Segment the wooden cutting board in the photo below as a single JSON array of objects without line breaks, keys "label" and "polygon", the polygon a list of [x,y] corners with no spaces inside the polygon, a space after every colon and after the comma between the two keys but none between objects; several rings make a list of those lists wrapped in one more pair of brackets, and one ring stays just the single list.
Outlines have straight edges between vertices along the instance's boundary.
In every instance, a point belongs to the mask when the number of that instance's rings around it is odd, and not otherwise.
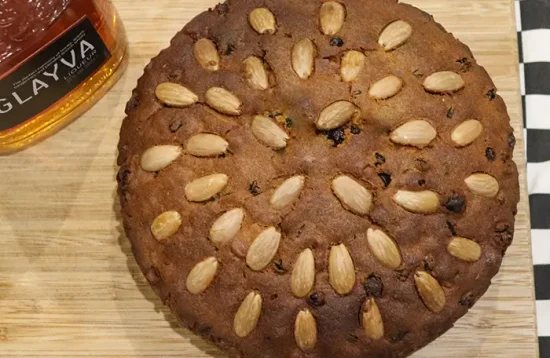
[{"label": "wooden cutting board", "polygon": [[[48,140],[26,151],[0,159],[0,341],[1,357],[201,357],[225,357],[216,348],[179,327],[171,313],[165,308],[145,281],[135,262],[119,221],[120,214],[115,191],[116,147],[125,104],[144,67],[169,41],[176,31],[197,14],[216,4],[216,0],[158,0],[152,1],[114,0],[128,31],[131,47],[130,66],[125,76],[103,100],[79,120]],[[446,28],[471,47],[479,62],[487,68],[508,106],[517,138],[516,159],[519,166],[522,197],[517,217],[515,239],[491,288],[466,317],[459,321],[454,329],[430,346],[417,353],[415,357],[537,357],[528,207],[525,186],[525,160],[519,87],[516,34],[512,0],[410,0],[413,4],[434,15]]]}]

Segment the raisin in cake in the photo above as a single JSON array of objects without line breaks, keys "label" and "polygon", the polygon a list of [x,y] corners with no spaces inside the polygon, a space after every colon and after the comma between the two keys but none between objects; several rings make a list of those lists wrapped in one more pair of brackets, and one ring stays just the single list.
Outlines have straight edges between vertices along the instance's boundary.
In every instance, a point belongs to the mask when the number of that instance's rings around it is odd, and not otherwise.
[{"label": "raisin in cake", "polygon": [[419,9],[391,0],[296,1],[292,0],[231,0],[194,18],[147,67],[129,103],[119,145],[119,187],[125,228],[136,258],[148,281],[185,327],[211,341],[233,357],[401,357],[409,355],[448,330],[488,288],[511,241],[519,193],[517,169],[511,158],[515,142],[504,102],[484,69],[477,64],[470,50]]}]

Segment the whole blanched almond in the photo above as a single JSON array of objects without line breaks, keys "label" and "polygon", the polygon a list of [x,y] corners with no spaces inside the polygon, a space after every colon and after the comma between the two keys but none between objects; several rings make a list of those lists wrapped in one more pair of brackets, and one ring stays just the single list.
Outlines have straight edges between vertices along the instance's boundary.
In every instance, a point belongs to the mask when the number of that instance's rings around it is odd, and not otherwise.
[{"label": "whole blanched almond", "polygon": [[276,31],[276,20],[274,15],[269,9],[265,8],[256,8],[250,13],[249,18],[249,22],[251,26],[257,33],[262,34],[266,33],[270,34],[274,34]]},{"label": "whole blanched almond", "polygon": [[226,212],[217,219],[213,224],[210,229],[209,234],[210,240],[214,243],[219,245],[224,244],[233,239],[237,234],[241,228],[242,223],[244,218],[244,210],[241,208],[236,208]]},{"label": "whole blanched almond", "polygon": [[437,212],[440,204],[438,195],[435,192],[427,190],[423,191],[414,191],[398,190],[394,196],[393,195],[393,200],[398,204],[407,210],[412,212],[419,213],[428,214]]},{"label": "whole blanched almond", "polygon": [[372,194],[358,182],[347,176],[342,175],[336,178],[332,182],[332,189],[335,195],[340,201],[345,208],[359,215],[366,215],[370,210],[372,203]]},{"label": "whole blanched almond", "polygon": [[466,120],[455,128],[451,134],[451,138],[456,145],[460,147],[466,146],[472,143],[476,139],[480,136],[483,130],[483,126],[480,121],[476,120]]},{"label": "whole blanched almond", "polygon": [[373,254],[382,264],[391,269],[396,269],[400,266],[402,261],[400,252],[398,247],[394,240],[382,231],[378,229],[374,230],[369,228],[367,232],[367,239],[370,249]]},{"label": "whole blanched almond", "polygon": [[212,72],[218,71],[219,69],[220,58],[215,44],[211,40],[204,38],[202,38],[195,43],[193,50],[196,61],[205,69]]},{"label": "whole blanched almond", "polygon": [[468,188],[474,193],[478,195],[490,198],[494,197],[498,194],[499,190],[499,184],[497,180],[492,176],[488,174],[482,173],[477,173],[472,175],[465,179],[465,182]]},{"label": "whole blanched almond", "polygon": [[264,116],[258,115],[254,117],[251,126],[251,130],[254,136],[262,143],[266,145],[275,149],[280,149],[285,148],[287,144],[287,140],[290,138],[287,133],[276,124],[269,118]]},{"label": "whole blanched almond", "polygon": [[324,3],[321,7],[320,12],[320,21],[322,32],[326,35],[334,35],[338,33],[342,28],[344,24],[346,13],[346,11],[343,5],[337,2],[333,1],[329,1]]},{"label": "whole blanched almond", "polygon": [[202,133],[194,136],[189,139],[187,143],[185,148],[186,152],[192,155],[200,157],[204,157],[217,156],[225,153],[228,149],[229,143],[219,136],[218,135]]},{"label": "whole blanched almond", "polygon": [[143,170],[151,172],[155,172],[165,168],[168,166],[181,155],[183,149],[179,146],[171,145],[158,145],[160,146],[155,146],[148,149],[143,153],[141,157],[141,161],[140,165]]},{"label": "whole blanched almond", "polygon": [[304,186],[305,180],[305,176],[294,176],[284,181],[275,191],[271,197],[270,202],[271,206],[276,210],[280,210],[286,207],[296,200],[299,196]]},{"label": "whole blanched almond", "polygon": [[186,281],[186,287],[189,292],[193,294],[198,294],[203,292],[209,287],[213,280],[217,272],[218,266],[219,265],[218,260],[214,257],[210,257],[195,265],[188,275]]},{"label": "whole blanched almond", "polygon": [[363,326],[365,333],[370,339],[377,340],[384,336],[384,326],[382,318],[378,307],[374,299],[375,298],[368,298],[365,303],[362,314],[362,320]]},{"label": "whole blanched almond", "polygon": [[246,258],[247,265],[254,271],[259,271],[265,268],[272,261],[276,254],[279,246],[281,235],[274,227],[270,227],[258,235],[249,248]]},{"label": "whole blanched almond", "polygon": [[292,271],[291,280],[291,289],[293,294],[298,298],[305,297],[312,290],[315,279],[315,263],[312,250],[308,248],[301,253],[295,263]]},{"label": "whole blanched almond", "polygon": [[347,101],[341,100],[343,101],[338,101],[326,107],[320,114],[316,122],[317,128],[321,130],[329,130],[337,128],[343,125],[349,121],[355,119],[359,118],[361,115],[361,110],[356,106],[352,103]]},{"label": "whole blanched almond", "polygon": [[249,335],[256,327],[261,314],[262,308],[262,298],[259,293],[252,291],[246,297],[243,301],[235,315],[233,328],[235,332],[239,337],[243,338]]},{"label": "whole blanched almond", "polygon": [[386,26],[380,35],[378,43],[386,50],[384,51],[390,51],[402,45],[409,39],[412,34],[412,28],[407,22],[400,20],[393,22]]},{"label": "whole blanched almond", "polygon": [[210,199],[224,189],[228,182],[228,176],[224,174],[213,174],[211,175],[205,176],[195,180],[187,184],[184,190],[188,201],[195,202],[202,202]]},{"label": "whole blanched almond", "polygon": [[305,38],[296,43],[293,48],[291,58],[292,63],[292,67],[295,73],[302,79],[306,79],[310,77],[313,72],[314,68],[314,61],[316,54],[316,48],[313,42],[309,39]]},{"label": "whole blanched almond", "polygon": [[314,348],[317,340],[317,329],[316,320],[308,309],[302,309],[298,314],[296,318],[294,332],[297,345],[302,351],[310,350]]},{"label": "whole blanched almond", "polygon": [[358,51],[353,50],[346,52],[342,58],[341,65],[341,77],[344,82],[351,82],[357,78],[364,66],[366,61],[365,55]]},{"label": "whole blanched almond", "polygon": [[434,140],[437,135],[437,133],[433,126],[428,122],[424,120],[414,120],[406,123],[397,128],[390,134],[390,138],[393,142],[404,145],[414,146],[420,148],[422,148],[428,145]]},{"label": "whole blanched almond", "polygon": [[166,211],[156,217],[152,223],[151,227],[151,231],[154,237],[159,241],[164,240],[170,237],[176,233],[179,229],[182,223],[182,218],[179,212],[175,211]]},{"label": "whole blanched almond", "polygon": [[268,74],[263,62],[260,58],[253,56],[252,56],[243,61],[242,69],[243,77],[248,84],[251,88],[261,90],[265,90],[269,88],[269,81]]},{"label": "whole blanched almond", "polygon": [[241,114],[241,110],[242,104],[241,100],[229,91],[223,88],[219,87],[213,87],[208,90],[205,95],[205,99],[207,104],[214,109],[223,114],[237,116]]},{"label": "whole blanched almond", "polygon": [[159,101],[165,105],[178,108],[182,108],[190,106],[194,104],[199,100],[198,96],[186,87],[175,83],[166,82],[158,85],[155,90],[155,94]]},{"label": "whole blanched almond", "polygon": [[460,237],[453,237],[447,248],[449,253],[455,257],[464,261],[473,262],[478,261],[481,256],[481,246],[472,240],[466,238]]},{"label": "whole blanched almond", "polygon": [[390,98],[396,95],[402,88],[403,83],[401,79],[395,76],[391,75],[376,82],[371,86],[369,90],[369,94],[372,98],[382,100]]},{"label": "whole blanched almond", "polygon": [[446,297],[444,291],[436,279],[428,273],[424,271],[417,271],[414,277],[416,286],[419,294],[426,307],[434,313],[438,313],[442,311],[446,303]]},{"label": "whole blanched almond", "polygon": [[337,293],[344,295],[352,291],[356,281],[355,268],[350,254],[347,248],[344,244],[340,244],[331,248],[329,259],[329,276],[330,284]]},{"label": "whole blanched almond", "polygon": [[424,82],[424,86],[427,91],[435,93],[450,93],[455,92],[463,88],[465,84],[464,81],[460,75],[454,72],[450,71],[443,71],[441,72],[433,73],[426,78]]}]

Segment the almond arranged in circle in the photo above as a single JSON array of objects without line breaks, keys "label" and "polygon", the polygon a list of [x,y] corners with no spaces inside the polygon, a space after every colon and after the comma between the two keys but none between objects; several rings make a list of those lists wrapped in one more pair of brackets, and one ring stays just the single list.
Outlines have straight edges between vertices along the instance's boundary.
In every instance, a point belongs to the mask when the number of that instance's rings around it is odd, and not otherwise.
[{"label": "almond arranged in circle", "polygon": [[217,219],[216,220],[211,227],[209,233],[210,240],[214,243],[219,245],[224,244],[233,239],[237,234],[241,228],[242,223],[244,216],[244,210],[241,208],[236,208],[226,212]]},{"label": "almond arranged in circle", "polygon": [[296,200],[299,196],[304,186],[305,180],[305,176],[294,176],[284,181],[275,191],[271,197],[270,202],[271,206],[276,210],[280,210],[286,207]]},{"label": "almond arranged in circle", "polygon": [[334,1],[329,1],[322,4],[320,11],[320,21],[322,32],[326,35],[334,35],[338,33],[342,28],[344,24],[346,13],[344,6],[338,2]]},{"label": "almond arranged in circle", "polygon": [[269,118],[261,115],[254,116],[251,126],[251,130],[254,136],[262,143],[266,145],[275,149],[281,149],[286,147],[288,139],[290,138],[288,134]]},{"label": "almond arranged in circle", "polygon": [[437,136],[437,132],[430,123],[424,120],[414,120],[406,123],[397,128],[390,134],[390,138],[393,142],[404,145],[414,146],[420,148],[422,148],[430,144]]},{"label": "almond arranged in circle", "polygon": [[366,59],[365,55],[361,52],[353,50],[346,52],[342,58],[341,65],[341,77],[344,82],[351,82],[356,79],[365,65]]},{"label": "almond arranged in circle", "polygon": [[158,240],[163,240],[168,238],[175,234],[179,229],[182,223],[182,218],[179,212],[175,211],[166,211],[155,218],[151,226],[151,231],[154,237]]},{"label": "almond arranged in circle", "polygon": [[195,180],[186,185],[184,191],[188,201],[195,202],[202,202],[210,199],[224,189],[228,182],[228,176],[224,174],[212,174]]},{"label": "almond arranged in circle", "polygon": [[448,246],[447,249],[450,254],[464,261],[474,262],[479,260],[481,256],[481,248],[479,244],[472,240],[466,238],[460,237],[453,237]]},{"label": "almond arranged in circle", "polygon": [[270,34],[274,34],[276,30],[276,22],[274,14],[270,10],[266,8],[256,8],[251,12],[249,16],[249,20],[250,24],[255,31],[260,34],[264,34],[265,33]]},{"label": "almond arranged in circle", "polygon": [[265,268],[272,261],[276,254],[280,244],[281,235],[274,227],[270,227],[258,235],[249,248],[247,253],[246,260],[247,265],[254,271],[259,271]]},{"label": "almond arranged in circle", "polygon": [[293,267],[291,278],[291,289],[293,294],[297,297],[304,297],[312,290],[315,279],[315,262],[312,250],[310,249],[305,249],[300,254]]},{"label": "almond arranged in circle", "polygon": [[143,153],[141,157],[141,168],[146,171],[151,172],[155,172],[165,168],[181,155],[183,149],[179,146],[171,145],[158,145],[150,148]]},{"label": "almond arranged in circle", "polygon": [[213,134],[201,133],[190,138],[187,143],[185,148],[186,152],[192,155],[199,157],[206,157],[217,156],[225,153],[228,149],[229,143],[219,136]]},{"label": "almond arranged in circle", "polygon": [[306,351],[314,348],[317,340],[317,327],[316,320],[308,309],[302,309],[298,314],[296,318],[295,325],[294,333],[297,346],[303,351]]},{"label": "almond arranged in circle", "polygon": [[398,247],[394,240],[382,231],[378,229],[373,229],[369,228],[367,232],[367,239],[369,247],[374,256],[385,266],[392,269],[397,269],[401,264],[401,255]]},{"label": "almond arranged in circle", "polygon": [[156,87],[155,94],[159,101],[164,104],[171,107],[182,108],[190,106],[194,104],[199,100],[198,96],[186,87],[175,83],[166,82],[160,84]]},{"label": "almond arranged in circle", "polygon": [[362,317],[362,321],[363,327],[365,333],[370,339],[377,340],[384,336],[384,326],[382,318],[378,307],[374,298],[373,297],[367,299],[363,307]]},{"label": "almond arranged in circle", "polygon": [[400,20],[388,24],[382,32],[380,36],[378,41],[379,45],[383,47],[386,51],[390,51],[400,46],[406,42],[410,37],[413,31],[411,26],[407,22]]},{"label": "almond arranged in circle", "polygon": [[217,272],[219,263],[215,257],[210,257],[195,265],[188,275],[186,282],[186,286],[188,291],[193,294],[198,294],[204,291],[209,287],[213,280]]},{"label": "almond arranged in circle", "polygon": [[444,291],[436,279],[428,273],[424,271],[417,271],[414,276],[416,287],[421,298],[424,303],[428,309],[435,313],[441,312],[445,306],[446,302],[446,297]]},{"label": "almond arranged in circle", "polygon": [[357,106],[352,103],[348,101],[337,101],[323,109],[318,118],[316,122],[317,128],[321,130],[329,130],[337,128],[343,125],[352,120],[359,118],[361,115],[361,110]]},{"label": "almond arranged in circle", "polygon": [[314,62],[316,54],[316,48],[314,43],[310,39],[306,38],[299,41],[295,44],[292,50],[291,61],[292,59],[292,67],[297,76],[302,79],[306,79],[310,77],[313,72],[314,68]]},{"label": "almond arranged in circle", "polygon": [[213,87],[208,90],[205,95],[205,99],[207,104],[214,109],[223,114],[237,116],[241,114],[242,103],[239,98],[226,89],[219,87]]},{"label": "almond arranged in circle", "polygon": [[220,58],[215,44],[210,40],[206,38],[202,38],[195,43],[193,50],[194,55],[196,60],[202,67],[208,71],[214,72],[219,70]]},{"label": "almond arranged in circle", "polygon": [[476,120],[467,120],[456,126],[451,135],[451,139],[457,146],[461,147],[466,146],[472,143],[476,139],[480,136],[483,130],[483,126],[480,121]]},{"label": "almond arranged in circle", "polygon": [[394,96],[402,89],[403,83],[401,79],[395,76],[391,75],[384,78],[376,82],[370,87],[369,92],[370,96],[375,99],[382,100],[390,98]]},{"label": "almond arranged in circle", "polygon": [[495,197],[498,193],[500,189],[498,181],[492,176],[488,174],[482,173],[473,174],[464,180],[468,188],[474,193],[481,196],[489,198]]},{"label": "almond arranged in circle", "polygon": [[348,294],[354,287],[356,280],[355,268],[350,254],[347,248],[344,244],[331,247],[329,259],[329,275],[330,283],[333,288],[338,294],[343,295]]},{"label": "almond arranged in circle", "polygon": [[407,210],[416,213],[430,214],[438,211],[440,203],[437,193],[428,190],[420,191],[414,191],[398,190],[394,196],[393,199],[395,202]]},{"label": "almond arranged in circle", "polygon": [[425,89],[430,92],[437,93],[452,93],[457,91],[463,88],[465,84],[464,81],[460,75],[454,72],[450,71],[442,71],[430,75],[425,79],[424,84]]},{"label": "almond arranged in circle", "polygon": [[248,84],[251,88],[261,90],[265,90],[269,88],[269,79],[267,71],[263,62],[261,59],[255,56],[252,56],[243,61],[242,67],[243,77]]},{"label": "almond arranged in circle", "polygon": [[370,210],[372,203],[372,194],[358,182],[347,176],[342,175],[336,178],[332,182],[332,189],[335,195],[340,201],[345,208],[359,215],[366,215]]},{"label": "almond arranged in circle", "polygon": [[262,308],[262,298],[260,294],[254,291],[252,291],[246,296],[235,315],[233,327],[235,332],[239,337],[243,338],[247,336],[255,329],[261,314]]}]

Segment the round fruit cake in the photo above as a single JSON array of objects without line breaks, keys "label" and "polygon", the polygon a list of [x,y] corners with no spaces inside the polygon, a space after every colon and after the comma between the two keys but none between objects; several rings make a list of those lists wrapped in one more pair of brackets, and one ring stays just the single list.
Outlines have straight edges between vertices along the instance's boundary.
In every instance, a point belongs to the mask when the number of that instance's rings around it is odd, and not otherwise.
[{"label": "round fruit cake", "polygon": [[125,229],[137,260],[148,281],[185,327],[209,340],[234,357],[405,357],[450,329],[487,289],[513,237],[514,217],[519,198],[518,175],[512,156],[515,141],[504,102],[484,69],[477,64],[470,50],[422,11],[394,0],[306,0],[231,0],[197,16],[174,37],[170,46],[149,63],[130,100],[121,132],[118,181]]}]

